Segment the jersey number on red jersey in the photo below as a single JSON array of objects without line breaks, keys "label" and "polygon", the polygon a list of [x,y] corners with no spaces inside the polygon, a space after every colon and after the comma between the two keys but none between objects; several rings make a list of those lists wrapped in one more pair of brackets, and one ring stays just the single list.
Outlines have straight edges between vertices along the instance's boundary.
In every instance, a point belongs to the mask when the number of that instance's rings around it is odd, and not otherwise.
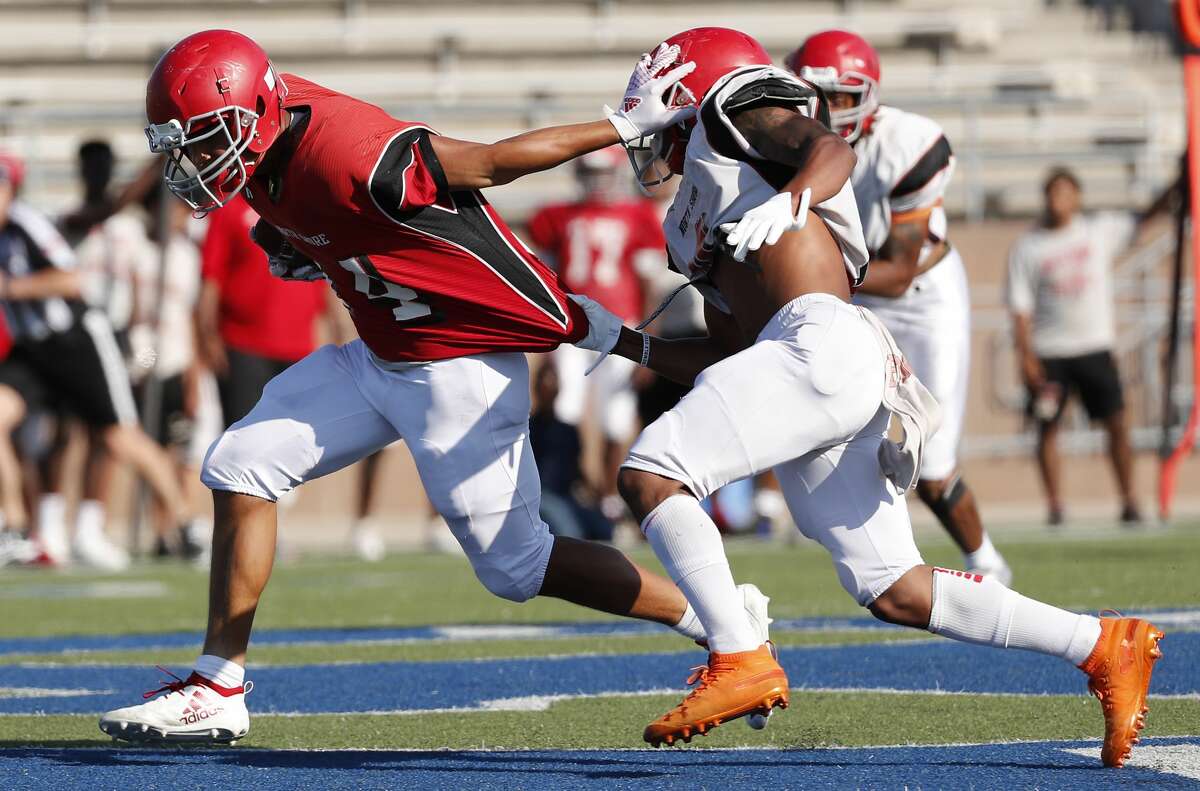
[{"label": "jersey number on red jersey", "polygon": [[367,256],[357,256],[338,261],[339,265],[354,276],[354,284],[357,291],[383,307],[391,309],[394,319],[398,322],[411,322],[419,319],[434,318],[431,306],[418,300],[419,296],[415,290],[384,279]]}]

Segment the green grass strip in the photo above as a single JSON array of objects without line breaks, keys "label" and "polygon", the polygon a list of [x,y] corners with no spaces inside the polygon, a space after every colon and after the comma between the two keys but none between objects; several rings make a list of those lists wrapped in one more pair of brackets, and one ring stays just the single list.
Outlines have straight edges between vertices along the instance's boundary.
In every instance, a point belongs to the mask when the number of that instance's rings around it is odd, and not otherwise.
[{"label": "green grass strip", "polygon": [[[977,696],[961,695],[793,692],[791,709],[774,714],[766,731],[754,732],[739,722],[728,723],[689,747],[762,747],[803,748],[905,744],[983,743],[1026,740],[1092,739],[1104,734],[1098,701],[1084,696]],[[261,715],[253,717],[251,734],[240,743],[246,747],[312,749],[358,748],[377,749],[558,749],[642,747],[641,728],[679,700],[672,696],[564,700],[541,712],[487,712],[398,715],[315,715],[292,717]],[[0,716],[0,747],[51,747],[106,746],[112,742],[98,731],[95,716]],[[1200,703],[1190,700],[1153,700],[1145,736],[1196,735],[1200,732]]]},{"label": "green grass strip", "polygon": [[[489,595],[474,577],[464,557],[412,554],[390,557],[380,564],[309,560],[277,566],[256,615],[256,628],[362,627],[478,623],[537,623],[613,619],[606,615],[560,601],[541,598],[519,605]],[[1014,588],[1031,597],[1072,609],[1186,607],[1200,605],[1200,582],[1195,559],[1200,556],[1200,530],[1180,528],[1075,538],[1067,534],[1058,540],[1027,536],[993,536],[1015,571]],[[144,565],[121,577],[17,570],[0,572],[0,637],[75,634],[113,634],[204,630],[208,573],[185,567]],[[773,618],[864,614],[839,585],[827,553],[811,541],[792,546],[745,540],[727,542],[736,579],[757,583],[772,599]],[[927,562],[958,567],[962,557],[945,538],[923,537],[921,547]],[[165,592],[125,599],[103,588],[89,591],[81,585],[116,582],[156,582]],[[659,564],[643,547],[630,555],[654,569]]]},{"label": "green grass strip", "polygon": [[[280,666],[339,663],[394,662],[438,662],[464,660],[502,659],[587,654],[614,655],[695,651],[699,660],[703,660],[703,650],[671,632],[660,635],[635,635],[561,638],[545,640],[505,640],[396,643],[344,643],[252,646],[249,660],[251,672],[256,664]],[[79,665],[104,664],[137,665],[169,664],[191,665],[200,649],[198,645],[191,649],[90,651],[58,653],[14,654],[0,657],[0,665],[25,664]],[[924,631],[780,632],[773,638],[777,646],[828,646],[912,641],[933,638]]]}]

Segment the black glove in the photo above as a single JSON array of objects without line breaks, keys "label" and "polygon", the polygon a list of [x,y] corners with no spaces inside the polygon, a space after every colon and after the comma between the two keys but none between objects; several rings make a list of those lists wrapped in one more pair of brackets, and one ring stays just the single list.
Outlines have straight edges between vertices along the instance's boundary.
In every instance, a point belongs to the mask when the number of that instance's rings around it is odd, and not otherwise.
[{"label": "black glove", "polygon": [[268,259],[268,266],[271,274],[284,280],[305,281],[312,281],[324,279],[325,275],[318,264],[292,247],[277,228],[260,218],[250,232],[251,239],[266,252]]}]

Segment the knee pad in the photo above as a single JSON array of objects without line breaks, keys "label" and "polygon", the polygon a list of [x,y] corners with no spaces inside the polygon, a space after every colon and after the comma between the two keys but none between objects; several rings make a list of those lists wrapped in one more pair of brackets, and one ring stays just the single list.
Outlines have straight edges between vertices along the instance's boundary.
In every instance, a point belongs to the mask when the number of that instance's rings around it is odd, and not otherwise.
[{"label": "knee pad", "polygon": [[955,475],[948,485],[943,490],[939,498],[931,499],[921,498],[942,524],[947,524],[955,507],[968,492],[967,488],[960,475]]},{"label": "knee pad", "polygon": [[488,552],[478,555],[468,555],[475,575],[488,591],[501,598],[518,603],[524,602],[536,596],[541,590],[554,541],[553,535],[547,530],[535,542],[528,545],[520,556],[512,556],[497,552]]}]

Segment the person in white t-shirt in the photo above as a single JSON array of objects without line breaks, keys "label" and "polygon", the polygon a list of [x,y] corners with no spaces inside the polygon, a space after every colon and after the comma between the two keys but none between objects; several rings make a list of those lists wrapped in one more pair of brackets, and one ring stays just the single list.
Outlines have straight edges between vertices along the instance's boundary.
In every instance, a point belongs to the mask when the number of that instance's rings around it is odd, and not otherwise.
[{"label": "person in white t-shirt", "polygon": [[1057,439],[1060,421],[1071,390],[1077,393],[1090,419],[1102,424],[1108,435],[1110,456],[1122,503],[1121,522],[1130,526],[1142,521],[1133,487],[1132,459],[1121,384],[1114,358],[1115,328],[1111,270],[1115,259],[1132,244],[1143,224],[1166,205],[1166,194],[1141,216],[1130,212],[1081,213],[1081,186],[1076,174],[1064,167],[1052,168],[1044,183],[1045,212],[1040,224],[1021,235],[1010,249],[1007,282],[1007,303],[1013,318],[1015,342],[1021,376],[1029,392],[1029,414],[1038,423],[1038,461],[1048,504],[1048,522],[1055,527],[1063,522]]},{"label": "person in white t-shirt", "polygon": [[191,211],[186,204],[172,199],[169,213],[170,241],[166,250],[166,276],[160,287],[161,251],[154,234],[161,191],[155,188],[141,198],[143,211],[118,212],[93,228],[75,251],[84,280],[84,292],[91,304],[104,310],[124,337],[125,355],[139,415],[145,410],[148,375],[153,371],[160,386],[159,418],[151,429],[152,439],[170,453],[189,517],[176,526],[161,508],[156,509],[154,556],[161,558],[176,555],[195,560],[206,552],[206,527],[195,518],[199,464],[208,445],[219,435],[219,405],[205,396],[215,386],[194,363],[192,311],[200,289],[200,264],[198,246],[186,236]]}]

